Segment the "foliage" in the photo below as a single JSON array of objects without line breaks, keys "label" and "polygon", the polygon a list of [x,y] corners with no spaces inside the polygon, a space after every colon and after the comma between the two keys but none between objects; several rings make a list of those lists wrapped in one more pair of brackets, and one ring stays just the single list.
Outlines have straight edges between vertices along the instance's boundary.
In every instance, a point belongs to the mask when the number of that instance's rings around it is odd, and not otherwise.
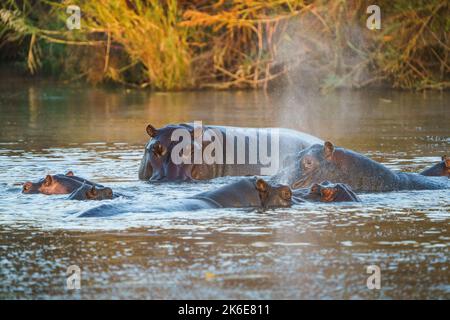
[{"label": "foliage", "polygon": [[[63,75],[71,79],[84,78],[92,83],[111,81],[135,86],[166,90],[201,88],[266,88],[277,80],[287,79],[295,84],[308,85],[325,89],[344,87],[362,87],[374,85],[389,85],[393,87],[412,89],[450,89],[449,3],[441,0],[392,1],[382,0],[378,1],[382,14],[382,30],[370,30],[366,28],[367,2],[362,0],[222,0],[213,2],[204,0],[105,0],[47,1],[43,2],[8,0],[0,6],[0,49],[5,53],[12,42],[20,47],[17,59],[26,59],[30,73],[39,71]],[[80,6],[82,14],[82,30],[68,31],[64,25],[68,15],[65,10],[69,4]]]}]

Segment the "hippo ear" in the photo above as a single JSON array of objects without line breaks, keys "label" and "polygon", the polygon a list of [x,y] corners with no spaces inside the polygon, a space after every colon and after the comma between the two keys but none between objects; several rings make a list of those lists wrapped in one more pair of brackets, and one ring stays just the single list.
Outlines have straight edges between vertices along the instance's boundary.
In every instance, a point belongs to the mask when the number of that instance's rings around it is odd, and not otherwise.
[{"label": "hippo ear", "polygon": [[53,179],[51,175],[47,175],[45,178],[44,183],[45,186],[48,186],[52,184]]},{"label": "hippo ear", "polygon": [[256,184],[255,182],[256,188],[257,190],[261,192],[266,192],[268,189],[268,185],[266,181],[260,178],[258,180],[257,178]]},{"label": "hippo ear", "polygon": [[64,175],[69,176],[74,176],[74,175],[73,171],[69,171]]},{"label": "hippo ear", "polygon": [[329,160],[331,159],[334,152],[334,146],[330,141],[326,141],[324,144],[324,155],[327,160]]},{"label": "hippo ear", "polygon": [[93,198],[97,195],[97,191],[95,187],[96,186],[92,186],[90,190],[86,192],[86,196],[89,198]]},{"label": "hippo ear", "polygon": [[150,124],[146,127],[146,130],[149,136],[153,138],[154,137],[155,137],[158,131],[157,129]]}]

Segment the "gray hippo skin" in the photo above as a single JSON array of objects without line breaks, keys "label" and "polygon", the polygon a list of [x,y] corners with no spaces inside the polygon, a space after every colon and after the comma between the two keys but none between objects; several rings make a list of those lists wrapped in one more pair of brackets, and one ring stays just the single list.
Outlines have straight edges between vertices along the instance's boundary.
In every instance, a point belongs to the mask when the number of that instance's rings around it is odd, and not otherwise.
[{"label": "gray hippo skin", "polygon": [[[310,188],[301,189],[293,191],[286,185],[267,183],[263,178],[247,177],[238,181],[211,191],[201,193],[188,198],[178,200],[177,203],[168,204],[167,206],[155,206],[143,208],[139,207],[138,212],[162,212],[185,211],[192,211],[204,209],[229,208],[252,208],[262,210],[274,208],[284,208],[289,207],[294,204],[298,204],[306,202],[329,202],[352,201],[359,201],[359,198],[352,192],[350,188],[342,184],[333,184],[326,182],[314,185]],[[131,211],[129,209],[110,205],[103,205],[88,210],[79,215],[79,217],[102,217],[115,215]]]},{"label": "gray hippo skin", "polygon": [[70,200],[102,200],[113,199],[114,195],[112,189],[108,187],[96,187],[98,186],[87,184],[85,181],[79,188],[72,192],[68,198]]},{"label": "gray hippo skin", "polygon": [[80,187],[85,183],[89,185],[99,187],[104,187],[88,180],[74,175],[72,171],[70,171],[65,174],[48,175],[36,182],[31,182],[29,181],[24,183],[22,189],[22,193],[27,194],[35,194],[40,193],[48,195],[59,194],[69,194],[76,190]]},{"label": "gray hippo skin", "polygon": [[[261,129],[220,126],[204,126],[198,131],[194,130],[194,126],[190,124],[179,124],[177,125],[169,125],[159,129],[155,129],[152,125],[148,125],[146,130],[150,138],[146,146],[139,170],[139,179],[143,180],[162,181],[202,180],[225,176],[262,175],[261,169],[268,166],[261,163],[260,159],[251,162],[248,150],[250,143],[250,139],[244,137],[254,136],[253,145],[258,145],[262,135],[270,142],[272,137],[270,133],[277,132],[279,136],[279,156],[277,160],[280,167],[288,155],[293,154],[315,143],[323,143],[321,139],[294,130],[279,128],[265,128]],[[191,143],[192,152],[189,157],[192,163],[175,164],[171,157],[172,151],[181,139],[176,141],[171,140],[173,132],[178,129],[187,129],[190,133],[192,141],[196,140],[193,136],[199,136],[211,129],[221,135],[222,164],[193,164],[192,157],[195,148],[207,148],[211,141],[202,141],[202,145]],[[245,144],[246,152],[240,165],[237,161],[237,151],[235,146],[234,152],[227,148],[227,144],[236,145],[239,138]],[[237,137],[232,141],[227,141],[225,133],[230,133]],[[232,164],[228,164],[227,157],[231,158],[234,153]]]},{"label": "gray hippo skin", "polygon": [[450,178],[450,157],[444,155],[441,160],[440,162],[435,165],[420,172],[421,175],[428,176],[446,176]]},{"label": "gray hippo skin", "polygon": [[410,173],[394,172],[385,166],[351,150],[340,148],[335,148],[333,144],[327,141],[323,144],[316,144],[300,152],[291,168],[286,169],[284,173],[274,177],[274,181],[286,181],[294,189],[303,187],[326,180],[346,184],[356,191],[371,192],[380,192],[400,190],[424,190],[445,189],[450,187],[447,181],[426,177],[418,174]]}]

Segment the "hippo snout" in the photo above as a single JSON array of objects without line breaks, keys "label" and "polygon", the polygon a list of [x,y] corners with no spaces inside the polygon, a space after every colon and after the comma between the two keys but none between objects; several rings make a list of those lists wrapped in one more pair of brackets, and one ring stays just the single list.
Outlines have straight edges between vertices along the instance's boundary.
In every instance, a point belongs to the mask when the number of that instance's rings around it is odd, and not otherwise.
[{"label": "hippo snout", "polygon": [[39,193],[37,192],[39,191],[35,188],[33,183],[28,181],[24,183],[22,187],[22,193],[27,194]]}]

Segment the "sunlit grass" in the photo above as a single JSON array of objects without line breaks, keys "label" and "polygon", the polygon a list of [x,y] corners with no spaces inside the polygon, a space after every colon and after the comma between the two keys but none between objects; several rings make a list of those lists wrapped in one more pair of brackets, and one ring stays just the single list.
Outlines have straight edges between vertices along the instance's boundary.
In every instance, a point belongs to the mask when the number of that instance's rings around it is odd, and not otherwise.
[{"label": "sunlit grass", "polygon": [[[450,87],[449,4],[441,0],[419,1],[378,1],[382,11],[382,30],[370,30],[366,28],[367,2],[360,0],[345,1],[317,0],[282,0],[178,1],[174,0],[160,1],[131,0],[91,1],[86,0],[36,3],[26,1],[20,6],[16,0],[7,0],[0,8],[0,43],[21,42],[28,68],[33,73],[38,72],[43,64],[68,75],[69,80],[83,78],[95,83],[108,80],[135,86],[166,90],[201,88],[266,88],[276,79],[287,79],[294,82],[299,81],[325,89],[340,87],[361,87],[384,84],[406,89],[444,89]],[[65,9],[68,4],[80,6],[82,13],[82,29],[70,32],[64,27],[67,16]]]}]

